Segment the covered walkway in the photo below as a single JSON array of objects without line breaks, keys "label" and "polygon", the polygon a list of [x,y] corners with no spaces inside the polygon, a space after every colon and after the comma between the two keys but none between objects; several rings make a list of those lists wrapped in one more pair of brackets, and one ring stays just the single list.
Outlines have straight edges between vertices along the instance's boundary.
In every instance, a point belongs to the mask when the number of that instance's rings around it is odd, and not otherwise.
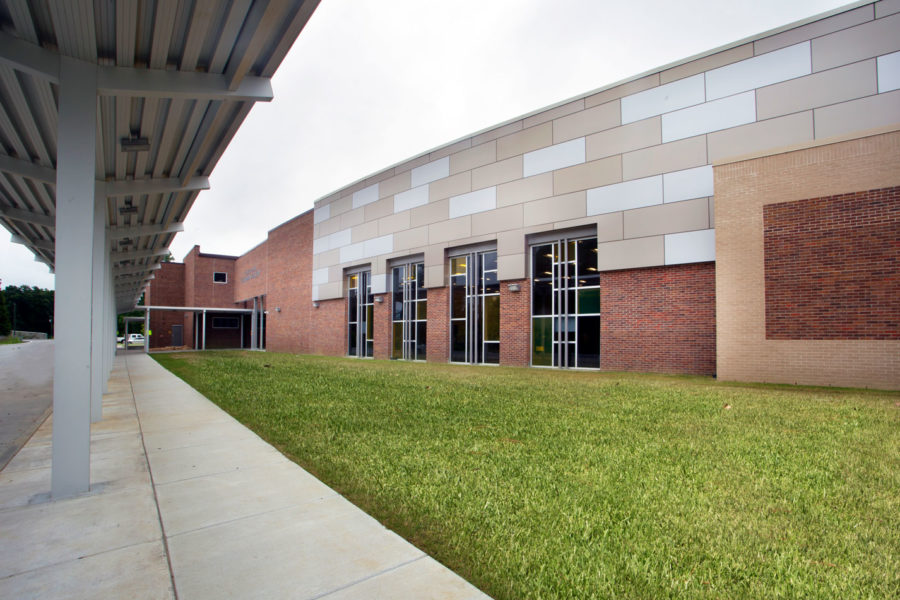
[{"label": "covered walkway", "polygon": [[91,491],[50,502],[52,415],[0,473],[0,598],[78,598],[115,597],[152,598],[432,598],[453,599],[486,598],[477,589],[380,524],[299,467],[142,352],[116,356],[108,391],[103,397],[104,419],[91,426]]}]

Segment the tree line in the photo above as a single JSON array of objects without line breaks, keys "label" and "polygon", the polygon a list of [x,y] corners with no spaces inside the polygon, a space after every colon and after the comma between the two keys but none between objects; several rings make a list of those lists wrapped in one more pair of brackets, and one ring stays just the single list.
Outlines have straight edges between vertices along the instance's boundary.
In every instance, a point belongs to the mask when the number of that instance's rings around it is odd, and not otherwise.
[{"label": "tree line", "polygon": [[0,294],[0,335],[9,335],[11,330],[21,331],[42,332],[52,336],[52,322],[54,307],[54,291],[26,285],[20,286],[9,285]]}]

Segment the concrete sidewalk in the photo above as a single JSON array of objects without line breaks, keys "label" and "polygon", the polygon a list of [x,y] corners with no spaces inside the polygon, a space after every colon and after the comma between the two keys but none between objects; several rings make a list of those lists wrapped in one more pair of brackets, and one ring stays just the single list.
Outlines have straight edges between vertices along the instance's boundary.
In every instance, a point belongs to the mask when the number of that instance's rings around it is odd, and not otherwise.
[{"label": "concrete sidewalk", "polygon": [[118,356],[104,403],[104,420],[92,426],[92,491],[67,500],[49,501],[51,416],[0,474],[0,598],[322,598],[335,599],[405,598],[484,599],[484,594],[380,524],[293,463],[146,355]]}]

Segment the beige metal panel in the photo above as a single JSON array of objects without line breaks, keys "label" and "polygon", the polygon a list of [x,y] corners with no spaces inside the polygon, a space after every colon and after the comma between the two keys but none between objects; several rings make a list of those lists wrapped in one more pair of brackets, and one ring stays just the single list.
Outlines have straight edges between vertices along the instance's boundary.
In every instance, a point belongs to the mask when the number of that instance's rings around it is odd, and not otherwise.
[{"label": "beige metal panel", "polygon": [[697,199],[630,210],[624,212],[624,235],[626,239],[705,229],[709,229],[709,203],[707,198]]},{"label": "beige metal panel", "polygon": [[353,209],[340,215],[341,229],[346,229],[361,224],[365,221],[365,216],[364,207]]},{"label": "beige metal panel", "polygon": [[411,172],[407,170],[379,183],[379,188],[380,196],[383,198],[411,189]]},{"label": "beige metal panel", "polygon": [[871,4],[853,10],[835,15],[831,17],[789,30],[754,42],[755,51],[757,55],[762,54],[854,26],[873,19],[873,8]]},{"label": "beige metal panel", "polygon": [[314,237],[317,238],[323,237],[339,231],[341,228],[340,217],[332,218],[315,225],[317,229]]},{"label": "beige metal panel", "polygon": [[424,248],[424,257],[423,259],[425,266],[431,266],[442,265],[445,259],[445,252],[446,244],[434,244]]},{"label": "beige metal panel", "polygon": [[428,234],[430,244],[454,241],[471,236],[471,216],[467,215],[454,219],[450,219],[440,222],[430,224]]},{"label": "beige metal panel", "polygon": [[415,249],[422,247],[428,244],[428,226],[421,226],[419,227],[397,231],[394,235],[394,247],[396,251]]},{"label": "beige metal panel", "polygon": [[559,221],[553,224],[553,230],[561,230],[575,228],[581,228],[587,226],[596,226],[596,216],[588,216],[579,218]]},{"label": "beige metal panel", "polygon": [[599,92],[585,98],[585,107],[589,108],[610,102],[631,94],[637,93],[658,86],[660,82],[659,74],[655,73],[623,84],[610,89]]},{"label": "beige metal panel", "polygon": [[661,144],[661,116],[657,116],[590,135],[586,137],[586,159],[590,161],[656,145]]},{"label": "beige metal panel", "polygon": [[378,221],[371,221],[369,222],[365,222],[359,225],[355,226],[351,229],[351,239],[354,244],[363,241],[379,237],[378,228]]},{"label": "beige metal panel", "polygon": [[445,268],[442,264],[437,266],[425,267],[425,288],[438,288],[446,286]]},{"label": "beige metal panel", "polygon": [[812,40],[813,71],[815,72],[828,69],[900,50],[900,13],[860,25],[819,38]]},{"label": "beige metal panel", "polygon": [[580,99],[543,111],[535,115],[525,118],[523,122],[523,128],[528,128],[570,114],[583,110],[585,109],[584,99]]},{"label": "beige metal panel", "polygon": [[452,175],[494,162],[497,160],[496,151],[497,141],[491,141],[450,155],[450,174]]},{"label": "beige metal panel", "polygon": [[624,221],[623,212],[618,212],[605,214],[595,217],[597,228],[598,243],[624,239]]},{"label": "beige metal panel", "polygon": [[369,204],[364,207],[364,212],[365,220],[368,221],[375,220],[393,213],[393,200],[391,197],[387,197]]},{"label": "beige metal panel", "polygon": [[715,211],[714,207],[715,207],[714,197],[708,198],[709,210],[709,228],[715,228]]},{"label": "beige metal panel", "polygon": [[497,237],[497,251],[499,256],[520,254],[524,252],[526,247],[525,240],[525,233],[520,229],[511,231],[498,232]]},{"label": "beige metal panel", "polygon": [[548,122],[508,135],[497,140],[497,148],[496,153],[498,161],[514,156],[545,147],[553,144],[553,127],[552,122]]},{"label": "beige metal panel", "polygon": [[544,224],[549,224],[559,221],[578,218],[587,216],[586,211],[586,196],[584,190],[564,195],[529,202],[524,205],[524,226],[530,226]]},{"label": "beige metal panel", "polygon": [[664,265],[664,236],[655,236],[602,243],[598,243],[598,270],[604,271]]},{"label": "beige metal panel", "polygon": [[747,154],[769,148],[776,148],[813,139],[813,118],[812,111],[807,111],[708,134],[708,148],[710,161]]},{"label": "beige metal panel", "polygon": [[623,180],[630,180],[673,171],[681,170],[707,164],[706,143],[706,136],[697,136],[624,154],[622,158],[623,162]]},{"label": "beige metal panel", "polygon": [[352,206],[352,196],[344,196],[335,200],[330,203],[330,212],[332,219],[350,210]]},{"label": "beige metal panel", "polygon": [[502,207],[548,197],[553,195],[553,172],[549,172],[516,180],[497,186],[497,206]]},{"label": "beige metal panel", "polygon": [[815,139],[820,139],[873,128],[900,123],[900,90],[830,106],[816,109],[814,113],[815,123]]},{"label": "beige metal panel", "polygon": [[340,249],[334,249],[314,255],[314,268],[322,268],[337,265],[340,263]]},{"label": "beige metal panel", "polygon": [[449,199],[443,199],[432,203],[412,209],[410,213],[411,220],[410,227],[416,227],[442,221],[447,220],[449,216]]},{"label": "beige metal panel", "polygon": [[475,190],[496,185],[518,179],[523,178],[523,156],[517,156],[472,170],[472,189]]},{"label": "beige metal panel", "polygon": [[429,196],[429,202],[433,202],[437,200],[469,192],[472,190],[471,179],[471,171],[464,171],[464,172],[442,179],[430,183],[428,192]]},{"label": "beige metal panel", "polygon": [[405,230],[409,228],[410,220],[410,214],[408,210],[397,214],[391,214],[377,220],[377,235],[380,236]]},{"label": "beige metal panel", "polygon": [[660,72],[660,83],[663,84],[737,62],[753,56],[753,44],[750,43],[726,50]]},{"label": "beige metal panel", "polygon": [[565,168],[553,172],[553,188],[554,196],[620,182],[622,177],[622,159],[620,154],[611,157]]},{"label": "beige metal panel", "polygon": [[757,90],[757,118],[761,120],[845,101],[877,93],[877,82],[875,58],[861,62],[764,87]]},{"label": "beige metal panel", "polygon": [[523,120],[519,120],[514,122],[498,127],[477,135],[471,138],[471,142],[473,146],[503,137],[523,129]]},{"label": "beige metal panel", "polygon": [[882,18],[886,16],[900,12],[900,0],[883,0],[875,4],[875,14],[876,18]]},{"label": "beige metal panel", "polygon": [[617,100],[557,119],[553,121],[553,144],[559,143],[618,126],[621,122],[620,102]]},{"label": "beige metal panel", "polygon": [[488,234],[513,229],[520,229],[523,225],[523,208],[521,204],[506,207],[475,214],[472,215],[471,228],[471,234],[475,236]]},{"label": "beige metal panel", "polygon": [[471,138],[467,138],[444,147],[438,148],[429,154],[429,159],[432,161],[445,157],[472,147]]},{"label": "beige metal panel", "polygon": [[498,278],[502,281],[524,279],[526,276],[526,255],[523,253],[521,254],[498,256]]},{"label": "beige metal panel", "polygon": [[317,300],[325,300],[342,298],[342,281],[338,281],[318,285],[317,287],[318,291]]}]

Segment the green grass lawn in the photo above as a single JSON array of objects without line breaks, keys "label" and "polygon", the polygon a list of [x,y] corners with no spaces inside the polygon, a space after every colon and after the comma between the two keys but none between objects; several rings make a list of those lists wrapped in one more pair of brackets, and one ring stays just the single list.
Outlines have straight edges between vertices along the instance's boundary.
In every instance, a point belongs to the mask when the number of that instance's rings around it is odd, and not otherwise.
[{"label": "green grass lawn", "polygon": [[158,355],[153,357],[353,502],[496,598],[900,598],[900,394],[721,383],[704,378],[405,363],[246,352],[208,352]]},{"label": "green grass lawn", "polygon": [[9,336],[9,337],[0,338],[0,345],[4,345],[19,344],[24,342],[21,338]]}]

